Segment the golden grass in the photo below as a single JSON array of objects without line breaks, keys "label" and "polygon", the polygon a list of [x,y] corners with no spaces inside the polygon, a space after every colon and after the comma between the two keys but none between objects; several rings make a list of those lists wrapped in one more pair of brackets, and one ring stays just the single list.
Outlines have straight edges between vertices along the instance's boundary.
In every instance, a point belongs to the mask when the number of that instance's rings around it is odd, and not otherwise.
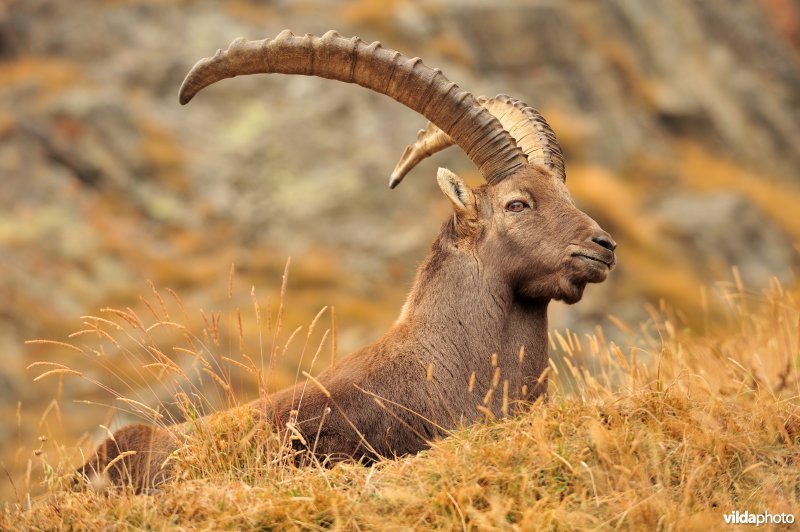
[{"label": "golden grass", "polygon": [[[587,529],[707,530],[724,528],[723,514],[734,511],[793,513],[800,507],[800,303],[776,283],[765,294],[750,294],[741,286],[721,286],[714,294],[726,310],[724,322],[707,323],[702,331],[690,330],[670,308],[649,309],[652,320],[638,327],[618,322],[624,338],[616,343],[605,339],[603,331],[581,337],[570,331],[552,332],[551,399],[514,418],[487,422],[458,430],[420,455],[365,467],[347,462],[328,469],[315,464],[299,465],[294,452],[276,437],[250,408],[240,407],[213,415],[197,425],[173,458],[181,477],[154,494],[135,496],[125,490],[107,493],[64,490],[65,472],[76,465],[63,445],[55,464],[40,450],[47,492],[31,500],[23,494],[0,513],[0,528],[162,529],[325,528],[390,530],[411,528],[560,530]],[[160,363],[161,379],[180,379],[179,355],[154,346],[151,321],[183,322],[179,329],[198,364],[222,380],[206,379],[204,390],[189,390],[175,402],[218,395],[222,401],[200,401],[182,408],[189,420],[198,417],[200,409],[240,404],[229,388],[234,367],[263,385],[274,360],[288,349],[303,349],[307,361],[331,336],[323,333],[317,348],[309,347],[310,334],[280,334],[280,312],[271,314],[254,299],[262,353],[242,353],[240,346],[249,344],[237,315],[209,314],[196,334],[191,322],[169,307],[171,302],[152,298],[153,317],[134,316],[130,311],[109,312],[101,318],[116,325],[103,328],[123,347],[132,339],[146,348],[144,354],[134,353],[145,364]],[[33,368],[45,372],[62,366],[40,363]],[[87,327],[101,327],[102,319],[87,320]],[[711,296],[705,291],[701,306],[708,307]],[[219,360],[221,350],[235,365]],[[158,417],[140,407],[143,418]],[[312,375],[320,369],[303,365]]]}]

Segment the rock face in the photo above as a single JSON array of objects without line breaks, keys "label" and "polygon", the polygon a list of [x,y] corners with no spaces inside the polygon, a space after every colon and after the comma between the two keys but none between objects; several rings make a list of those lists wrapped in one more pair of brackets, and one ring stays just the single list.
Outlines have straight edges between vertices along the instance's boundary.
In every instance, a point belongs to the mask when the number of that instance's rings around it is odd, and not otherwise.
[{"label": "rock face", "polygon": [[[633,0],[574,1],[567,6],[559,2],[534,2],[506,7],[480,4],[453,10],[451,17],[468,45],[478,71],[511,78],[522,94],[533,96],[540,107],[555,106],[586,117],[591,124],[586,133],[587,158],[621,171],[629,160],[643,150],[658,149],[666,138],[685,138],[723,153],[735,154],[737,160],[786,179],[797,178],[800,155],[800,75],[797,40],[797,2],[743,2],[727,5],[691,0],[646,5]],[[786,23],[794,19],[794,30]]]},{"label": "rock face", "polygon": [[732,264],[737,266],[746,285],[757,286],[774,274],[785,286],[793,283],[791,272],[795,257],[791,240],[786,234],[775,227],[759,208],[740,195],[728,191],[709,195],[696,195],[680,194],[664,198],[655,208],[655,212],[668,227],[672,245],[676,253],[688,251],[694,267],[705,279],[725,278]]},{"label": "rock face", "polygon": [[[447,210],[432,180],[437,164],[475,178],[475,169],[454,148],[423,164],[395,191],[386,190],[389,171],[425,120],[394,102],[354,86],[303,77],[242,78],[210,88],[184,109],[176,101],[181,79],[193,62],[240,36],[263,39],[285,28],[320,34],[329,29],[381,41],[444,70],[452,80],[478,94],[510,93],[543,111],[565,148],[568,180],[578,203],[617,238],[621,268],[601,287],[591,287],[580,306],[555,309],[556,325],[591,326],[611,313],[637,320],[643,301],[665,296],[681,306],[691,305],[698,285],[716,280],[737,264],[748,282],[758,287],[774,274],[790,285],[796,270],[800,223],[784,206],[800,203],[800,3],[792,0],[737,2],[604,0],[504,2],[475,1],[312,3],[201,0],[197,2],[12,0],[0,8],[0,240],[0,330],[6,373],[17,378],[35,353],[23,352],[23,338],[56,337],[76,328],[78,315],[105,305],[136,305],[145,279],[180,289],[183,296],[209,302],[213,278],[225,276],[231,260],[262,286],[277,284],[279,276],[262,263],[294,254],[298,266],[309,253],[323,267],[305,277],[317,308],[347,295],[364,300],[384,298],[388,307],[400,309],[402,291],[392,287],[408,284]],[[384,315],[353,311],[349,317],[365,327],[343,351],[375,336],[392,321]],[[42,392],[25,385],[30,401]],[[348,314],[342,313],[339,325],[348,327]]]}]

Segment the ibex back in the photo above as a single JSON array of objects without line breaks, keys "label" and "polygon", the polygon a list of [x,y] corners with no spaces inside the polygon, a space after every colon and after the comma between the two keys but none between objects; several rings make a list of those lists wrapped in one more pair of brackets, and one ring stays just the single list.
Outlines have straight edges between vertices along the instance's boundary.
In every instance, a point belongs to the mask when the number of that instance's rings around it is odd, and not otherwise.
[{"label": "ibex back", "polygon": [[[233,42],[228,50],[197,62],[179,91],[181,104],[188,103],[199,90],[221,79],[243,74],[272,73],[313,75],[355,83],[387,95],[424,115],[430,122],[406,150],[391,177],[392,188],[422,159],[451,145],[460,145],[480,170],[487,183],[473,190],[449,170],[439,169],[437,181],[453,208],[420,269],[397,322],[380,340],[357,351],[318,376],[315,385],[287,389],[251,404],[281,432],[290,421],[323,461],[349,457],[366,461],[417,452],[455,427],[488,416],[508,415],[546,392],[548,302],[554,299],[574,303],[580,300],[587,283],[602,282],[615,264],[615,242],[595,221],[574,206],[566,187],[563,158],[554,134],[542,116],[524,103],[506,96],[474,98],[435,70],[392,50],[329,32],[322,37],[296,37],[286,30],[273,40]],[[164,461],[179,444],[184,426],[164,428],[136,425],[121,429],[79,470],[84,474],[103,469],[116,458],[108,473],[115,482],[130,481],[139,491],[170,477]]]}]

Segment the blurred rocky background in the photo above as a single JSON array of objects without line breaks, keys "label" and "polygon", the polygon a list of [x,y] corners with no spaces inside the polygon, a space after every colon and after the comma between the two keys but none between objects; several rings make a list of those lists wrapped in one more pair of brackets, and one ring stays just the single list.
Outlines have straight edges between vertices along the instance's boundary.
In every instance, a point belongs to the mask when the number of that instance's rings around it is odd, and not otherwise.
[{"label": "blurred rocky background", "polygon": [[[730,279],[735,265],[748,288],[759,289],[776,277],[788,288],[796,283],[800,232],[800,0],[641,2],[637,0],[518,1],[450,0],[259,1],[251,0],[3,0],[0,4],[0,414],[0,459],[9,470],[28,460],[23,448],[42,426],[14,423],[19,403],[23,416],[37,414],[62,390],[32,380],[25,368],[32,360],[58,360],[59,352],[22,342],[35,337],[62,340],[81,327],[81,317],[107,306],[141,308],[140,296],[150,294],[147,281],[176,290],[190,309],[225,306],[229,264],[236,263],[238,288],[247,304],[251,284],[263,295],[277,292],[285,258],[292,255],[286,322],[306,325],[322,305],[336,305],[340,353],[378,337],[395,319],[415,270],[449,209],[434,183],[435,167],[445,165],[478,184],[477,171],[455,147],[420,165],[396,191],[387,188],[389,171],[426,120],[385,97],[354,86],[308,77],[266,76],[228,80],[208,89],[185,108],[177,104],[178,85],[193,63],[240,36],[255,39],[274,36],[284,28],[321,35],[330,28],[418,56],[476,94],[508,93],[540,109],[565,147],[568,183],[577,202],[619,241],[619,267],[605,284],[590,287],[579,306],[552,305],[553,326],[584,331],[647,319],[646,306],[664,300],[680,308],[688,325],[704,318],[699,287]],[[82,407],[66,424],[74,435],[96,427],[103,415]],[[75,385],[67,396],[92,399],[92,392]]]}]

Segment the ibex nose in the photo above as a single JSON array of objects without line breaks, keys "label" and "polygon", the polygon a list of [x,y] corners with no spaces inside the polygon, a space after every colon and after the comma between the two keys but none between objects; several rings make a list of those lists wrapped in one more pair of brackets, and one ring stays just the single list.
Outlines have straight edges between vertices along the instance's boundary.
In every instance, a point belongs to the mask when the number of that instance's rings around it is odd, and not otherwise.
[{"label": "ibex nose", "polygon": [[617,246],[616,242],[606,233],[604,232],[594,235],[591,239],[593,242],[608,250],[613,252]]}]

